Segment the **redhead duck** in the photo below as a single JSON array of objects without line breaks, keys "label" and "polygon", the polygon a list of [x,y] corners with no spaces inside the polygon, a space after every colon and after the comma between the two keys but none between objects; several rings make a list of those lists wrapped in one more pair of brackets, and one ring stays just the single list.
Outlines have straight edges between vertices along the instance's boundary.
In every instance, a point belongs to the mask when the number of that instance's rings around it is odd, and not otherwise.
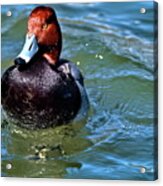
[{"label": "redhead duck", "polygon": [[62,44],[62,37],[60,27],[55,12],[51,7],[39,6],[34,9],[29,16],[28,21],[28,27],[24,46],[19,55],[15,58],[13,66],[9,67],[3,75],[1,80],[2,84],[2,105],[9,121],[21,127],[28,129],[41,129],[60,125],[68,123],[76,117],[86,115],[89,105],[87,95],[84,87],[83,76],[75,64],[65,59],[60,59],[60,56]]}]

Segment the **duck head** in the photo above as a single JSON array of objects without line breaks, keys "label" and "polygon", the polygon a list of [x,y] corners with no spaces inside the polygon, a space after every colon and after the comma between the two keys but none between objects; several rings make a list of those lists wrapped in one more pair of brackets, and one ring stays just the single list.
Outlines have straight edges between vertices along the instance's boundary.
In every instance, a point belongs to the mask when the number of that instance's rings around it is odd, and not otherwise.
[{"label": "duck head", "polygon": [[28,19],[28,27],[25,42],[22,50],[15,60],[15,64],[16,64],[20,65],[29,63],[33,57],[37,54],[45,58],[50,64],[55,65],[57,62],[59,58],[61,50],[62,44],[62,39],[60,27],[58,23],[56,15],[53,9],[49,7],[41,6],[39,6],[32,11]]}]

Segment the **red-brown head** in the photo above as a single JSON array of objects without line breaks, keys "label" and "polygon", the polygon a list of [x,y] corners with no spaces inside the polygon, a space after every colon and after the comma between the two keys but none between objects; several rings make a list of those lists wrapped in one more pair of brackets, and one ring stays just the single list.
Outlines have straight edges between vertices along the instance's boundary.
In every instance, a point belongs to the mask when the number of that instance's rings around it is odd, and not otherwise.
[{"label": "red-brown head", "polygon": [[62,44],[62,39],[61,32],[57,19],[56,15],[53,9],[49,7],[42,6],[38,6],[40,7],[35,8],[31,13],[28,20],[28,27],[26,39],[22,52],[20,53],[15,61],[19,58],[21,58],[27,63],[31,60],[34,55],[39,52],[43,57],[47,59],[47,61],[51,64],[56,64],[59,58],[61,50]]}]

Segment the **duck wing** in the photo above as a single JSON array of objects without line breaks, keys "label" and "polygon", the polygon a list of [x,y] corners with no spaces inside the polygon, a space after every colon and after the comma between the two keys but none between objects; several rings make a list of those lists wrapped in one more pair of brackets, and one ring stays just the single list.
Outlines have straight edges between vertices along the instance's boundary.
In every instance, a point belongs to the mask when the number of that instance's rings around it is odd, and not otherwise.
[{"label": "duck wing", "polygon": [[76,83],[80,93],[81,99],[81,107],[78,113],[77,120],[79,117],[79,119],[84,116],[87,115],[89,107],[89,102],[86,90],[84,86],[84,79],[80,71],[76,65],[74,63],[64,59],[61,59],[60,62],[60,67],[59,65],[58,70],[63,72],[66,76],[68,76],[73,79]]}]

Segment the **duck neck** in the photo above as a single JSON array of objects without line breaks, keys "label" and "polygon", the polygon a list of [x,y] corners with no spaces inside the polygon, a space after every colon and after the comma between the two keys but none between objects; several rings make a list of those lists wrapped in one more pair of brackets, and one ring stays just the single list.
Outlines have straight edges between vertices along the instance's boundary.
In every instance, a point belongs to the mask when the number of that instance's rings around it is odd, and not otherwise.
[{"label": "duck neck", "polygon": [[54,45],[52,45],[44,47],[45,49],[43,53],[43,57],[47,60],[50,65],[56,65],[56,64],[59,60],[62,47],[62,37],[60,29],[58,28],[59,35],[58,39]]},{"label": "duck neck", "polygon": [[43,57],[47,60],[49,64],[54,65],[58,62],[60,55],[60,50],[54,49],[55,50],[51,50],[43,54]]}]

